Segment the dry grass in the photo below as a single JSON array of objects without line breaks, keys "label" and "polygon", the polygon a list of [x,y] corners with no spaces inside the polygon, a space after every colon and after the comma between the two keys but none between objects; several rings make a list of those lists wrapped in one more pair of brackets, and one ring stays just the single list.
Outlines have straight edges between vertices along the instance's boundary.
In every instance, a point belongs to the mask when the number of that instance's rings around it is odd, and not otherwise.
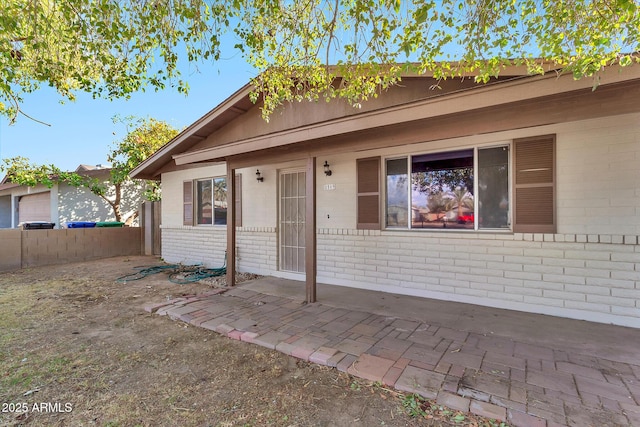
[{"label": "dry grass", "polygon": [[[141,307],[144,303],[206,290],[205,284],[175,285],[161,275],[125,284],[117,283],[113,279],[131,272],[133,267],[158,261],[151,258],[116,258],[95,262],[37,268],[0,274],[0,404],[6,412],[0,412],[0,425],[64,426],[382,426],[442,425],[451,418],[432,419],[411,417],[404,411],[402,394],[354,378],[330,368],[307,363],[267,349],[222,337],[215,333],[144,312]],[[17,404],[29,410],[19,413],[15,411]]]}]

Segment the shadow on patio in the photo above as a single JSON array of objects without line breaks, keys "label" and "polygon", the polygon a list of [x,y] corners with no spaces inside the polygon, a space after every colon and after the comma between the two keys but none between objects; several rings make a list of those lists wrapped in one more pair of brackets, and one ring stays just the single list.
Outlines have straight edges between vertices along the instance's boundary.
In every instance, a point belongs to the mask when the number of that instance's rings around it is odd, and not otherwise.
[{"label": "shadow on patio", "polygon": [[232,338],[264,346],[312,362],[330,366],[358,377],[379,382],[405,392],[414,392],[452,408],[506,421],[516,426],[640,426],[640,329],[636,329],[408,296],[318,284],[318,303],[304,304],[305,290],[303,283],[279,278],[265,277],[228,289],[218,289],[206,294],[145,306],[146,310],[212,330]]}]

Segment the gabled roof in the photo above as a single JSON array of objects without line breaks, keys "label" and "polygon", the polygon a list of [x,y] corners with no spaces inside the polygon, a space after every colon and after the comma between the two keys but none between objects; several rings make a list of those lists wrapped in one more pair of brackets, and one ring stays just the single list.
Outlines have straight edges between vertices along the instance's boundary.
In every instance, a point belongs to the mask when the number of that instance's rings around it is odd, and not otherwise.
[{"label": "gabled roof", "polygon": [[79,170],[79,167],[75,172],[82,176],[90,177],[94,177],[101,176],[106,174],[110,174],[111,168],[96,168],[88,170]]},{"label": "gabled roof", "polygon": [[205,139],[211,134],[236,118],[240,116],[254,106],[249,97],[252,87],[250,84],[246,84],[224,101],[188,127],[139,165],[133,169],[130,175],[133,178],[144,178],[153,179],[154,175],[149,173],[148,170],[156,171],[172,160],[173,154],[187,150]]},{"label": "gabled roof", "polygon": [[[223,161],[230,156],[271,149],[314,139],[318,140],[380,127],[400,124],[423,119],[455,114],[542,97],[555,95],[595,87],[594,79],[587,78],[576,81],[571,75],[559,75],[553,72],[542,75],[528,76],[524,67],[513,67],[500,74],[508,78],[488,84],[431,96],[402,104],[389,106],[337,118],[223,143],[218,143],[214,146],[192,149],[199,143],[248,111],[254,106],[249,99],[252,86],[247,84],[166,144],[132,171],[131,176],[135,178],[157,179],[162,168],[170,164],[183,165],[207,161]],[[599,84],[603,85],[636,79],[640,79],[640,67],[634,66],[619,68],[614,69],[599,76]],[[433,77],[426,75],[417,77],[428,79]]]},{"label": "gabled roof", "polygon": [[19,187],[20,185],[11,182],[8,175],[5,175],[0,182],[0,191],[13,188]]},{"label": "gabled roof", "polygon": [[19,184],[15,184],[8,181],[6,175],[1,182],[0,180],[0,191],[9,189],[17,187],[21,186]]},{"label": "gabled roof", "polygon": [[[111,168],[100,167],[102,165],[94,166],[81,164],[76,168],[75,172],[82,176],[93,177],[103,175],[110,172]],[[13,188],[20,187],[20,184],[12,183],[8,176],[6,174],[0,182],[0,191]]]},{"label": "gabled roof", "polygon": [[[249,96],[253,88],[249,82],[241,88],[213,109],[189,126],[134,169],[130,174],[132,178],[151,179],[156,179],[158,170],[171,161],[176,153],[181,153],[187,151],[217,130],[223,127],[256,105],[250,101]],[[526,67],[512,67],[506,73],[507,75],[526,76]],[[425,74],[419,77],[432,78],[432,75]],[[417,77],[414,73],[402,77]],[[474,76],[470,74],[465,78],[470,78]],[[553,68],[548,66],[549,71]]]},{"label": "gabled roof", "polygon": [[96,169],[96,167],[91,165],[80,164],[76,169],[75,172],[77,172],[77,173],[91,170]]}]

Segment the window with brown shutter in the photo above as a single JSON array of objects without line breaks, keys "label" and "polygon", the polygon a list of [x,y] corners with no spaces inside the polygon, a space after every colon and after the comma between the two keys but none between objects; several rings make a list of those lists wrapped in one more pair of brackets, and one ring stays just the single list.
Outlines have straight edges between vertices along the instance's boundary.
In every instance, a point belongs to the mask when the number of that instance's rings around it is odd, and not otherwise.
[{"label": "window with brown shutter", "polygon": [[183,225],[188,226],[193,226],[193,181],[183,181]]},{"label": "window with brown shutter", "polygon": [[[203,199],[196,200],[194,205],[194,181],[183,181],[183,225],[196,225],[194,218],[194,212],[198,212],[198,217],[197,224],[209,224],[226,225],[226,178],[222,177],[199,180],[196,180],[198,197]],[[241,174],[235,175],[235,185],[234,204],[236,219],[236,227],[242,227],[242,181]],[[214,194],[213,188],[218,188],[218,194]],[[218,197],[220,200],[213,200]]]},{"label": "window with brown shutter", "polygon": [[555,135],[541,136],[514,140],[514,162],[515,176],[514,189],[515,195],[513,232],[542,233],[556,233],[555,194]]},{"label": "window with brown shutter", "polygon": [[357,229],[380,229],[380,157],[360,159],[357,160]]}]

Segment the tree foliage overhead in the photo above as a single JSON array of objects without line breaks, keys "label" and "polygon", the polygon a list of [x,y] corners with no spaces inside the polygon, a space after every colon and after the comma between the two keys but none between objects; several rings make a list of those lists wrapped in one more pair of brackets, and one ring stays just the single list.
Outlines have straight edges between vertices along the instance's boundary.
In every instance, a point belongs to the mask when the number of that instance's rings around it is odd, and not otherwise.
[{"label": "tree foliage overhead", "polygon": [[[114,121],[126,124],[128,131],[126,136],[113,147],[108,155],[108,161],[111,162],[110,176],[107,182],[85,173],[64,171],[52,164],[46,165],[39,165],[31,163],[28,158],[18,157],[4,159],[0,167],[0,172],[4,172],[8,181],[16,184],[28,186],[44,185],[50,188],[55,184],[62,183],[87,189],[107,202],[113,210],[116,221],[123,221],[122,214],[120,207],[124,185],[131,181],[129,175],[132,169],[138,165],[159,148],[174,137],[179,132],[165,122],[156,120],[152,118],[142,119],[136,119],[132,117],[123,118],[115,117]],[[147,181],[144,197],[148,200],[159,200],[160,196],[158,183],[154,181]]]},{"label": "tree foliage overhead", "polygon": [[[256,70],[254,100],[263,99],[265,117],[285,101],[341,97],[356,105],[397,82],[402,71],[433,72],[437,79],[472,73],[483,82],[508,65],[526,65],[531,73],[544,73],[543,64],[551,62],[578,78],[595,74],[601,67],[616,62],[626,66],[639,61],[640,41],[640,13],[637,0],[323,0],[73,0],[0,0],[0,111],[14,119],[20,110],[24,94],[36,90],[41,84],[53,86],[64,98],[73,99],[77,90],[108,98],[125,97],[146,87],[162,89],[169,85],[184,93],[189,87],[179,70],[187,62],[214,61],[239,51]],[[331,86],[337,76],[342,77],[340,86]]]}]

